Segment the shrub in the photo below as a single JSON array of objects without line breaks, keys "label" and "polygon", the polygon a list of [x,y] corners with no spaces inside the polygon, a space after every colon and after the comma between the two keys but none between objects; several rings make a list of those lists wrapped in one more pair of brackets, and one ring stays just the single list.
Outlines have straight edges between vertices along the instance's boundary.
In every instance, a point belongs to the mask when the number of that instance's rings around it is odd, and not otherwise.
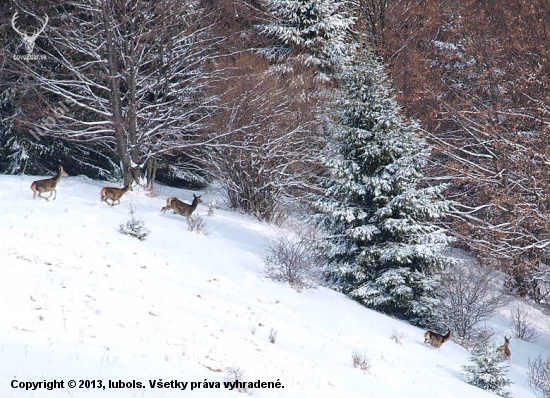
[{"label": "shrub", "polygon": [[395,329],[394,328],[390,337],[394,342],[400,345],[402,344],[402,340],[404,336],[404,334],[400,332],[399,332]]},{"label": "shrub", "polygon": [[370,370],[371,369],[371,365],[370,360],[365,354],[358,351],[353,351],[352,354],[352,362],[354,367],[362,370],[366,372]]},{"label": "shrub", "polygon": [[270,343],[275,344],[277,337],[277,331],[273,328],[271,328],[269,336],[269,339]]},{"label": "shrub", "polygon": [[550,397],[550,359],[542,359],[540,356],[533,361],[529,358],[528,365],[528,381],[529,385],[537,397],[548,398]]},{"label": "shrub", "polygon": [[523,340],[528,342],[534,340],[536,336],[536,331],[531,325],[531,318],[525,309],[517,305],[514,309],[510,311],[510,318],[511,328],[513,331],[516,338]]},{"label": "shrub", "polygon": [[494,286],[498,286],[498,280],[493,272],[476,265],[471,265],[467,267],[454,267],[444,274],[441,280],[441,302],[437,305],[439,321],[453,330],[460,344],[469,344],[476,327],[482,322],[487,320],[509,301],[508,297]]},{"label": "shrub", "polygon": [[[238,367],[227,367],[226,370],[226,376],[224,380],[226,382],[231,382],[229,383],[238,382],[245,382],[245,374],[244,370]],[[237,384],[235,389],[241,393],[249,393],[248,387],[245,387],[241,384]]]},{"label": "shrub", "polygon": [[208,232],[206,228],[206,224],[203,218],[199,215],[194,215],[196,216],[190,217],[188,219],[188,230],[192,232],[194,231],[198,234],[208,235]]},{"label": "shrub", "polygon": [[134,207],[130,205],[130,218],[125,224],[121,224],[119,227],[120,232],[126,235],[132,236],[142,241],[149,235],[151,231],[146,227],[144,221],[135,217],[135,212]]},{"label": "shrub", "polygon": [[295,240],[291,240],[285,237],[281,237],[272,242],[268,248],[268,255],[263,259],[266,266],[266,273],[268,277],[275,280],[287,282],[296,289],[312,286],[312,272],[316,264],[315,258],[312,254],[305,239]]}]

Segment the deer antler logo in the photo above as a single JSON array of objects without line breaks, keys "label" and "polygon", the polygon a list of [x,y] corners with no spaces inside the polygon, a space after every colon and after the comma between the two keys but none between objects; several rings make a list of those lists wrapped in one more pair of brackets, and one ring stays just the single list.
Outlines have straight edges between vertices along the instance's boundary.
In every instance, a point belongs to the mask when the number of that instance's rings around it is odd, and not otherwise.
[{"label": "deer antler logo", "polygon": [[32,54],[33,50],[34,50],[35,42],[39,35],[43,32],[46,27],[49,20],[48,16],[46,14],[41,28],[31,35],[29,35],[24,31],[19,30],[16,25],[16,21],[18,16],[18,12],[16,11],[12,18],[12,27],[22,38],[27,54]]}]

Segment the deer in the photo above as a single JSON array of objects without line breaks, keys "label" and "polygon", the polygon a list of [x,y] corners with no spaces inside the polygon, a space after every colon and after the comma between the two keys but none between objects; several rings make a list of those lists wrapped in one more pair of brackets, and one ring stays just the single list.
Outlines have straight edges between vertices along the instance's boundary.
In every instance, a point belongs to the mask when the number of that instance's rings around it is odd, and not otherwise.
[{"label": "deer", "polygon": [[49,21],[49,17],[45,14],[42,27],[40,28],[31,35],[27,34],[27,32],[19,30],[16,25],[16,21],[18,16],[17,10],[12,17],[12,27],[16,33],[20,35],[24,44],[27,54],[32,54],[33,50],[34,50],[35,42],[38,37],[45,29]]},{"label": "deer", "polygon": [[[130,183],[122,188],[112,187],[106,187],[102,188],[101,193],[101,201],[104,201],[107,205],[114,206],[120,204],[120,199],[125,193],[129,191],[133,191],[131,183]],[[111,200],[111,204],[106,200]],[[119,202],[117,203],[115,205],[115,202]]]},{"label": "deer", "polygon": [[172,210],[177,213],[181,215],[186,217],[188,222],[193,212],[194,212],[199,204],[203,202],[201,198],[203,195],[197,196],[193,193],[193,201],[191,205],[187,204],[174,197],[168,197],[166,204],[161,210],[162,214],[167,210]]},{"label": "deer", "polygon": [[[53,200],[57,199],[56,198],[56,187],[62,178],[63,177],[67,177],[70,175],[65,172],[63,166],[59,166],[57,174],[50,178],[41,180],[34,181],[29,188],[33,191],[33,200],[38,196],[48,201],[51,196],[55,194]],[[50,194],[47,198],[41,195],[45,192],[50,192]]]},{"label": "deer", "polygon": [[450,330],[444,335],[429,330],[425,332],[424,337],[425,338],[424,343],[428,343],[435,347],[439,349],[443,343],[444,343],[453,337],[453,332]]},{"label": "deer", "polygon": [[505,360],[511,360],[511,351],[509,348],[509,344],[511,340],[511,337],[504,336],[505,340],[505,341],[504,345],[500,346],[496,349],[496,352],[500,353],[504,361]]}]

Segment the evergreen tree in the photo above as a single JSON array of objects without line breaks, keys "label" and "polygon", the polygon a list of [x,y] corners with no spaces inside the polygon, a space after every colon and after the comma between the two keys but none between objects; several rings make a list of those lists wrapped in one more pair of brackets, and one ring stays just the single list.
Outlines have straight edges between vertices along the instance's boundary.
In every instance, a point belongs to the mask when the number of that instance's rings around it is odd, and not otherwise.
[{"label": "evergreen tree", "polygon": [[466,382],[477,387],[493,392],[502,397],[510,398],[512,394],[505,388],[511,384],[510,380],[506,376],[506,370],[501,364],[500,354],[496,351],[496,347],[490,343],[488,339],[483,339],[474,349],[471,356],[472,365],[464,366]]},{"label": "evergreen tree", "polygon": [[145,226],[145,222],[141,219],[135,217],[135,211],[134,207],[130,204],[130,217],[125,224],[119,224],[119,231],[126,235],[132,236],[142,241],[149,235],[151,231]]},{"label": "evergreen tree", "polygon": [[348,49],[347,40],[350,28],[355,20],[346,13],[348,6],[346,1],[332,0],[267,0],[267,7],[274,17],[274,21],[260,27],[260,31],[268,37],[274,38],[281,43],[277,46],[263,51],[271,59],[289,59],[305,65],[319,67],[322,71],[326,71],[341,63]]},{"label": "evergreen tree", "polygon": [[390,88],[390,82],[381,63],[366,49],[356,54],[352,63],[341,72],[342,93],[334,105],[336,112],[329,125],[334,144],[325,161],[332,175],[324,181],[325,194],[315,199],[315,207],[321,213],[315,217],[325,228],[328,235],[325,248],[336,285],[340,290],[368,306],[383,312],[419,323],[428,320],[436,300],[437,272],[449,261],[440,252],[450,242],[443,229],[432,223],[447,210],[447,201],[437,199],[443,186],[421,187],[422,171],[429,153],[426,142],[420,137],[418,123],[405,121]]}]

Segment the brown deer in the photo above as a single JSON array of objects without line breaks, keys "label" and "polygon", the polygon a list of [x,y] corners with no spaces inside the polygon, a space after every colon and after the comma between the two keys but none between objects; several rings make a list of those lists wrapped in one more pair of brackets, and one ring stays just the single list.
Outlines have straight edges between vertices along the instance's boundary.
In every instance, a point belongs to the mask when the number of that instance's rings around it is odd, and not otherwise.
[{"label": "brown deer", "polygon": [[185,217],[189,220],[192,214],[195,210],[197,208],[198,204],[203,202],[201,198],[203,196],[197,196],[193,194],[194,199],[191,205],[185,203],[174,197],[168,198],[166,204],[161,210],[162,214],[167,210],[172,210],[177,213]]},{"label": "brown deer", "polygon": [[511,338],[512,337],[503,336],[505,337],[505,341],[504,345],[498,347],[496,350],[498,352],[502,355],[503,360],[510,360],[511,358],[511,350],[509,349],[509,345]]},{"label": "brown deer", "polygon": [[[62,177],[67,177],[69,176],[65,171],[62,166],[59,167],[58,173],[51,178],[40,180],[35,181],[31,184],[30,188],[33,192],[33,199],[35,199],[37,195],[42,198],[48,201],[51,196],[55,194],[53,200],[57,199],[56,198],[56,186],[60,181]],[[50,192],[50,195],[47,197],[42,196],[42,192]]]},{"label": "brown deer", "polygon": [[445,335],[443,335],[429,330],[425,332],[424,336],[425,340],[424,343],[428,343],[435,347],[439,349],[443,343],[444,343],[453,337],[453,333],[450,329]]},{"label": "brown deer", "polygon": [[[101,200],[103,201],[112,207],[116,205],[120,204],[120,198],[128,191],[133,191],[131,183],[122,188],[110,187],[106,187],[102,188],[101,193]],[[106,200],[111,199],[111,204]],[[118,203],[114,204],[116,200]]]}]

